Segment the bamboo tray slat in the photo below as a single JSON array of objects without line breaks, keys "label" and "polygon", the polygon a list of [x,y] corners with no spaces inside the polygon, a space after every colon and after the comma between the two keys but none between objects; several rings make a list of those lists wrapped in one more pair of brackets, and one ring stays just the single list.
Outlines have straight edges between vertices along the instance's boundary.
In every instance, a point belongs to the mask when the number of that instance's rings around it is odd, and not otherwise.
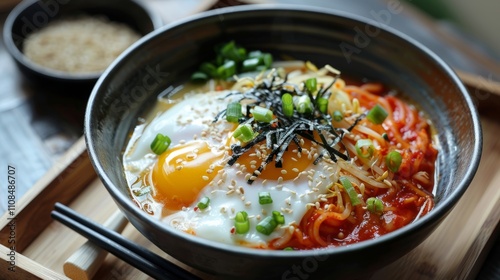
[{"label": "bamboo tray slat", "polygon": [[[93,170],[86,152],[84,142],[81,138],[44,177],[16,204],[16,272],[8,272],[10,247],[7,241],[10,232],[8,215],[0,216],[0,268],[3,279],[67,279],[62,270],[64,262],[86,239],[50,218],[50,213],[56,201],[64,203],[86,216],[100,223],[104,222],[117,208]],[[450,214],[429,238],[418,247],[402,258],[372,275],[371,279],[465,279],[474,277],[488,249],[488,241],[494,233],[500,218],[500,149],[500,141],[496,135],[500,128],[500,120],[497,112],[483,111],[482,119],[484,143],[482,160],[478,171],[472,183],[462,198]],[[112,255],[108,255],[94,279],[149,279],[148,276]],[[122,234],[126,237],[200,276],[205,279],[215,279],[215,277],[185,266],[163,252],[141,235],[133,226],[128,224]]]}]

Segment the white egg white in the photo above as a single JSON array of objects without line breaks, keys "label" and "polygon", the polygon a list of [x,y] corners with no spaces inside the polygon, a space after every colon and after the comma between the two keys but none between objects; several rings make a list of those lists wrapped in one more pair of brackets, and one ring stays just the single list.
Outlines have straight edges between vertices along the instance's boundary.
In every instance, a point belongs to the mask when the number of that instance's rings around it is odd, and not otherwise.
[{"label": "white egg white", "polygon": [[[245,178],[244,174],[238,174],[239,167],[234,166],[225,168],[200,194],[200,199],[205,196],[210,198],[210,206],[203,210],[197,209],[197,201],[190,206],[165,218],[165,221],[173,226],[182,230],[187,230],[203,238],[228,244],[236,244],[259,248],[266,248],[272,240],[282,237],[289,228],[298,225],[309,207],[314,207],[315,202],[328,193],[329,186],[339,178],[334,177],[336,172],[327,174],[320,170],[329,164],[324,161],[317,165],[311,165],[308,170],[297,174],[297,178],[293,180],[287,180],[280,183],[276,180],[264,180],[257,178],[250,186]],[[285,224],[278,226],[269,236],[256,231],[256,225],[267,216],[272,215],[273,210],[281,212],[285,218]],[[244,211],[248,213],[250,224],[250,231],[245,234],[235,234],[233,230],[235,214],[240,211]],[[269,192],[274,203],[259,205],[259,192]]]},{"label": "white egg white", "polygon": [[[252,184],[248,184],[245,177],[248,171],[243,172],[239,164],[224,167],[219,173],[200,193],[198,199],[191,205],[164,218],[165,222],[181,230],[186,231],[203,238],[229,244],[237,244],[253,247],[266,248],[272,240],[282,237],[291,226],[298,225],[309,207],[314,207],[315,203],[327,194],[332,183],[337,181],[336,172],[326,172],[327,167],[336,168],[333,162],[321,161],[316,165],[311,165],[305,171],[297,172],[296,179],[283,181],[256,179]],[[203,133],[214,126],[221,126],[220,130],[228,129],[228,125],[224,122],[213,123],[214,117],[227,106],[231,99],[222,97],[227,96],[227,91],[188,95],[170,108],[157,116],[147,125],[141,125],[136,128],[125,153],[124,162],[129,183],[134,181],[147,169],[153,165],[157,157],[149,147],[158,132],[167,135],[171,138],[173,146],[197,139],[207,141],[210,145],[219,146],[224,144],[216,141],[220,135],[211,136]],[[285,218],[285,225],[279,225],[269,236],[256,231],[256,225],[267,216],[272,215],[273,210],[281,212]],[[235,214],[239,211],[245,211],[249,215],[250,225],[250,231],[245,234],[235,234],[233,229]],[[270,192],[273,204],[259,205],[259,192]],[[198,200],[205,196],[210,199],[209,207],[202,210],[196,208]]]}]

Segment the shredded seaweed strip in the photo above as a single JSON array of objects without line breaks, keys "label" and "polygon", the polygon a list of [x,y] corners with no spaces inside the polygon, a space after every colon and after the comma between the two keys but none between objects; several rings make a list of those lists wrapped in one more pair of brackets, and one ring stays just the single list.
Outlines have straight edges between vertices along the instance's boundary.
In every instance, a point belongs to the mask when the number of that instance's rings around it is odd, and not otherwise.
[{"label": "shredded seaweed strip", "polygon": [[[350,160],[350,156],[342,141],[344,135],[353,129],[366,114],[360,114],[348,128],[336,128],[332,126],[332,117],[328,114],[322,113],[317,106],[317,97],[328,98],[331,94],[330,89],[338,77],[329,85],[320,89],[315,96],[305,88],[302,91],[298,85],[287,83],[287,76],[282,79],[277,79],[279,75],[275,72],[261,82],[245,92],[233,91],[227,94],[224,98],[236,95],[241,96],[239,102],[246,100],[246,115],[239,119],[240,124],[251,124],[256,136],[250,141],[242,145],[236,144],[231,145],[232,154],[227,164],[232,166],[240,156],[249,151],[256,145],[264,141],[271,151],[267,157],[253,173],[251,179],[247,181],[250,185],[273,159],[276,167],[281,168],[284,154],[288,149],[289,144],[293,141],[301,153],[302,149],[298,136],[310,140],[325,149],[312,163],[317,164],[321,158],[327,156],[335,162],[340,158],[344,160]],[[295,109],[292,116],[288,117],[283,112],[281,96],[287,92],[293,96],[309,95],[313,108],[312,112],[301,114]],[[257,122],[250,116],[250,109],[256,106],[260,106],[270,109],[276,118],[270,123]],[[222,110],[215,118],[214,122],[225,115],[226,110]],[[315,131],[319,137],[319,142],[314,136]],[[334,147],[338,144],[344,152]]]}]

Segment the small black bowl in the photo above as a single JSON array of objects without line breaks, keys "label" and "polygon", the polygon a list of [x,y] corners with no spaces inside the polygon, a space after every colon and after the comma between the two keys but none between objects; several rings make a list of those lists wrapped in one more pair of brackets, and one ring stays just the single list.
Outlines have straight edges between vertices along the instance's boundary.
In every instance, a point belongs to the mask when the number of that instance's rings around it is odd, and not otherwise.
[{"label": "small black bowl", "polygon": [[102,73],[102,71],[90,73],[70,73],[47,68],[31,61],[22,53],[24,41],[28,35],[44,27],[50,22],[62,17],[78,14],[99,15],[104,15],[110,20],[126,24],[143,36],[152,31],[162,26],[163,22],[159,15],[153,12],[141,1],[129,0],[111,0],[107,1],[93,0],[52,0],[48,1],[34,0],[25,0],[15,7],[8,16],[4,25],[3,35],[7,51],[14,59],[19,68],[30,81],[41,82],[45,85],[64,88],[69,86],[91,88]]},{"label": "small black bowl", "polygon": [[[478,114],[467,91],[455,73],[438,57],[423,46],[406,36],[381,25],[374,25],[357,16],[336,11],[299,6],[250,5],[210,11],[166,26],[146,36],[124,53],[104,72],[94,88],[88,103],[85,120],[85,135],[91,160],[105,187],[132,224],[145,236],[168,254],[186,264],[222,278],[237,279],[361,279],[409,252],[429,236],[457,203],[469,185],[478,167],[482,148],[482,135]],[[396,88],[426,112],[436,129],[436,137],[440,147],[437,163],[438,173],[435,189],[435,207],[428,214],[407,226],[378,238],[343,247],[301,251],[272,251],[238,247],[207,240],[184,233],[152,217],[137,207],[130,196],[123,169],[122,154],[131,132],[138,123],[138,117],[155,104],[158,95],[166,89],[183,84],[202,62],[208,60],[214,45],[232,40],[249,49],[256,49],[302,60],[309,60],[317,65],[332,64],[348,77],[361,77],[382,82],[390,87]]]}]

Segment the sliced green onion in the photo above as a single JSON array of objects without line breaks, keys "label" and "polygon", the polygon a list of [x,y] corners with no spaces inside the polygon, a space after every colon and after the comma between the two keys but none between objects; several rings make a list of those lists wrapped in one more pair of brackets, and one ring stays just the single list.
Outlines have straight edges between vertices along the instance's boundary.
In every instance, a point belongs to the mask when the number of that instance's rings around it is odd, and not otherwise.
[{"label": "sliced green onion", "polygon": [[207,62],[205,62],[201,64],[199,68],[200,71],[212,77],[213,77],[217,76],[217,68],[214,64]]},{"label": "sliced green onion", "polygon": [[209,205],[210,201],[209,197],[205,197],[207,196],[204,197],[198,202],[197,207],[202,210],[207,208]]},{"label": "sliced green onion", "polygon": [[240,103],[238,102],[232,102],[228,104],[226,111],[226,119],[228,122],[237,123],[238,123],[238,121],[243,115],[241,109],[242,111],[242,107]]},{"label": "sliced green onion", "polygon": [[263,205],[265,204],[269,204],[273,203],[273,201],[271,197],[269,192],[260,192],[258,193],[259,199],[259,204]]},{"label": "sliced green onion", "polygon": [[241,212],[237,212],[235,218],[235,230],[237,234],[244,234],[250,231],[250,223],[248,218],[248,214],[244,211],[239,211]]},{"label": "sliced green onion", "polygon": [[273,59],[272,55],[268,53],[265,53],[262,55],[262,59],[265,67],[268,69],[270,68],[273,62]]},{"label": "sliced green onion", "polygon": [[274,220],[275,220],[277,224],[284,224],[285,222],[285,218],[283,214],[281,212],[277,211],[272,211],[272,215]]},{"label": "sliced green onion", "polygon": [[240,124],[235,130],[233,133],[233,137],[234,137],[243,142],[248,142],[252,140],[255,136],[255,134],[250,124]]},{"label": "sliced green onion", "polygon": [[221,55],[228,59],[238,62],[242,61],[245,58],[246,54],[246,50],[242,48],[237,47],[234,41],[231,41],[223,46],[220,51]]},{"label": "sliced green onion", "polygon": [[291,247],[286,247],[282,250],[285,251],[293,251],[295,250]]},{"label": "sliced green onion", "polygon": [[359,157],[365,159],[371,158],[373,155],[375,148],[372,141],[369,139],[360,139],[356,142],[355,146],[356,152]]},{"label": "sliced green onion", "polygon": [[368,113],[366,117],[369,121],[375,124],[381,124],[385,120],[388,115],[387,111],[381,106],[378,104],[376,104]]},{"label": "sliced green onion", "polygon": [[291,94],[287,93],[286,93],[281,96],[282,102],[283,112],[286,117],[291,117],[293,114],[294,107],[293,102],[293,98]]},{"label": "sliced green onion", "polygon": [[274,230],[277,226],[277,222],[270,216],[269,216],[265,218],[260,222],[258,224],[256,227],[256,230],[261,233],[266,235],[270,235]]},{"label": "sliced green onion", "polygon": [[255,120],[260,122],[264,122],[268,123],[272,121],[273,113],[272,111],[266,108],[258,106],[256,106],[250,110]]},{"label": "sliced green onion", "polygon": [[310,78],[306,80],[305,83],[307,89],[310,93],[314,93],[316,91],[317,85],[317,79],[315,78]]},{"label": "sliced green onion", "polygon": [[144,187],[139,189],[133,189],[132,191],[134,195],[134,196],[139,197],[147,194],[150,193],[151,189],[151,187],[150,186],[146,186],[148,187]]},{"label": "sliced green onion", "polygon": [[386,157],[385,161],[388,169],[393,172],[397,172],[399,169],[401,165],[402,161],[402,155],[397,151],[391,151]]},{"label": "sliced green onion", "polygon": [[258,58],[251,58],[244,60],[242,66],[242,71],[244,72],[255,71],[259,65],[260,63],[260,59]]},{"label": "sliced green onion", "polygon": [[167,136],[160,133],[158,133],[153,141],[150,146],[151,149],[155,154],[160,155],[167,150],[169,146],[171,143],[171,139]]},{"label": "sliced green onion", "polygon": [[321,113],[325,113],[327,112],[328,104],[328,99],[321,97],[320,96],[317,100],[317,102],[318,108]]},{"label": "sliced green onion", "polygon": [[361,203],[360,198],[359,200],[358,194],[355,189],[352,185],[348,178],[344,176],[341,176],[339,179],[342,185],[348,194],[351,201],[352,206],[355,206]]},{"label": "sliced green onion", "polygon": [[295,104],[298,112],[301,114],[307,114],[311,113],[313,108],[312,103],[308,95],[303,95],[301,96],[296,98],[296,104]]},{"label": "sliced green onion", "polygon": [[194,72],[191,76],[191,80],[194,82],[204,82],[208,80],[209,78],[210,77],[206,74],[202,72]]},{"label": "sliced green onion", "polygon": [[379,199],[374,197],[371,197],[366,200],[367,208],[367,210],[373,213],[378,214],[382,214],[384,207],[382,200]]},{"label": "sliced green onion", "polygon": [[248,58],[261,58],[263,54],[260,50],[256,50],[254,51],[250,51],[248,54]]},{"label": "sliced green onion", "polygon": [[382,136],[384,140],[389,141],[389,138],[387,133],[383,133]]},{"label": "sliced green onion", "polygon": [[236,74],[236,65],[235,61],[231,60],[228,60],[222,65],[217,68],[217,76],[223,79],[227,79],[235,74]]},{"label": "sliced green onion", "polygon": [[333,119],[338,122],[342,121],[343,117],[343,113],[341,111],[337,110],[336,109],[333,113]]}]

